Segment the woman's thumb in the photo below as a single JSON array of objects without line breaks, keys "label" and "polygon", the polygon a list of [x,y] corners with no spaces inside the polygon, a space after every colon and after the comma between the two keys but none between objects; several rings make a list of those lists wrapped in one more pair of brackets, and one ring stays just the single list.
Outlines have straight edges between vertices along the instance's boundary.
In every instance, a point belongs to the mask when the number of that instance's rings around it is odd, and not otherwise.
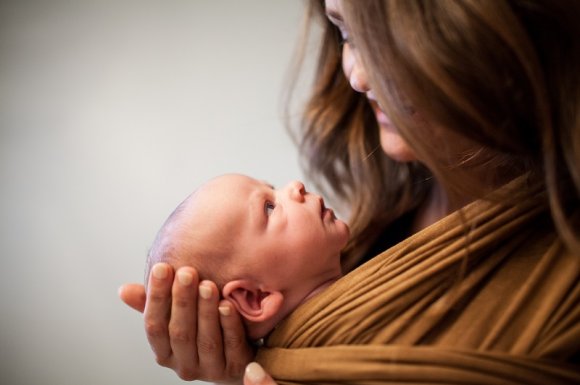
[{"label": "woman's thumb", "polygon": [[274,385],[276,384],[273,379],[269,376],[259,364],[255,362],[251,362],[251,363],[247,365],[245,372],[243,381],[244,385]]}]

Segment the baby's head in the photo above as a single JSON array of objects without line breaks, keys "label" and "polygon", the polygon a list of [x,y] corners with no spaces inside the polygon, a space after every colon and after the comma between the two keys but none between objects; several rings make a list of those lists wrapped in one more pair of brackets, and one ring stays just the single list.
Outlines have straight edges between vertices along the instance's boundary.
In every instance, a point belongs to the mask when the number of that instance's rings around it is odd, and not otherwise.
[{"label": "baby's head", "polygon": [[340,252],[348,240],[349,232],[347,225],[335,217],[332,210],[325,208],[322,197],[306,192],[301,182],[293,182],[278,191],[268,184],[243,175],[228,174],[211,180],[199,188],[177,207],[159,231],[148,257],[148,271],[155,262],[166,262],[176,268],[187,265],[196,268],[201,278],[215,281],[223,297],[231,301],[245,319],[249,338],[259,338],[266,334],[299,304],[341,276]]}]

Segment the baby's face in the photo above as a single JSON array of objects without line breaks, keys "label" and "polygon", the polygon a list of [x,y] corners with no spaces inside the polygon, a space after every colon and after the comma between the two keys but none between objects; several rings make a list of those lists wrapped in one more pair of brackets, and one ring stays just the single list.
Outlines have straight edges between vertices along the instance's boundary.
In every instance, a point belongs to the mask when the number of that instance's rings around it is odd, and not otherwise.
[{"label": "baby's face", "polygon": [[335,217],[333,211],[325,207],[323,200],[320,196],[306,192],[301,182],[293,182],[281,189],[276,190],[271,185],[243,175],[230,174],[214,179],[199,189],[194,197],[197,218],[203,218],[205,229],[212,234],[215,245],[233,243],[233,253],[235,257],[229,265],[234,265],[240,275],[251,274],[276,290],[293,290],[295,294],[301,292],[306,296],[310,290],[327,281],[334,280],[341,275],[340,251],[347,243],[349,236],[349,230],[346,224]]}]

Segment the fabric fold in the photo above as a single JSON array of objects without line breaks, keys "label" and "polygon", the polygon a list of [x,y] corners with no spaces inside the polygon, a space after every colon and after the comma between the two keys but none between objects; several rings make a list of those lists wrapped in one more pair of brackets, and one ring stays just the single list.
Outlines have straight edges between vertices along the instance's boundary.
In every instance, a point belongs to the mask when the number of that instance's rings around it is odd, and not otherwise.
[{"label": "fabric fold", "polygon": [[548,212],[540,196],[529,196],[511,207],[481,200],[473,203],[391,248],[342,278],[326,290],[304,304],[274,330],[258,353],[257,360],[281,383],[337,383],[376,384],[380,383],[453,384],[580,384],[580,369],[577,365],[580,336],[580,256],[571,254],[557,238]]},{"label": "fabric fold", "polygon": [[266,370],[274,374],[279,384],[311,383],[316,384],[449,384],[473,385],[496,384],[514,385],[518,384],[541,385],[553,385],[576,384],[579,378],[574,373],[575,368],[553,363],[549,361],[490,352],[480,353],[472,351],[450,350],[439,347],[413,347],[393,345],[349,346],[340,345],[327,347],[292,349],[271,348],[261,352],[260,360],[268,363]]}]

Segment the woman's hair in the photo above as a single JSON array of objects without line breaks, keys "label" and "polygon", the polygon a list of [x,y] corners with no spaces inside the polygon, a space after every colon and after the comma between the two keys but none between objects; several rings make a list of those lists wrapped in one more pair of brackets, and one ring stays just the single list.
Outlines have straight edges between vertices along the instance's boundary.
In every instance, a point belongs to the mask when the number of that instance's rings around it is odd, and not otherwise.
[{"label": "woman's hair", "polygon": [[338,31],[325,17],[323,1],[310,1],[306,16],[322,26],[322,39],[312,94],[303,114],[300,130],[296,135],[305,171],[309,180],[328,196],[336,206],[348,210],[351,235],[349,243],[343,250],[342,260],[344,270],[350,270],[392,222],[406,212],[417,207],[427,194],[431,183],[430,172],[419,163],[397,163],[386,156],[381,149],[377,122],[369,102],[364,95],[354,92],[343,74],[341,62],[341,40]]},{"label": "woman's hair", "polygon": [[[580,4],[577,0],[445,1],[395,0],[368,0],[364,2],[343,0],[343,13],[349,36],[364,67],[376,97],[409,145],[451,196],[479,198],[489,193],[491,189],[519,175],[527,175],[529,186],[539,186],[545,190],[555,224],[563,240],[575,252],[580,252],[579,217],[580,174]],[[429,185],[422,182],[429,173],[416,164],[395,164],[379,151],[366,158],[379,144],[377,125],[365,97],[351,90],[341,71],[337,29],[325,21],[322,47],[314,92],[305,112],[300,144],[311,176],[321,177],[350,208],[353,239],[347,252],[354,252],[354,259],[396,217],[417,206]],[[311,14],[324,14],[323,2],[311,2]],[[519,199],[517,190],[497,199]]]}]

